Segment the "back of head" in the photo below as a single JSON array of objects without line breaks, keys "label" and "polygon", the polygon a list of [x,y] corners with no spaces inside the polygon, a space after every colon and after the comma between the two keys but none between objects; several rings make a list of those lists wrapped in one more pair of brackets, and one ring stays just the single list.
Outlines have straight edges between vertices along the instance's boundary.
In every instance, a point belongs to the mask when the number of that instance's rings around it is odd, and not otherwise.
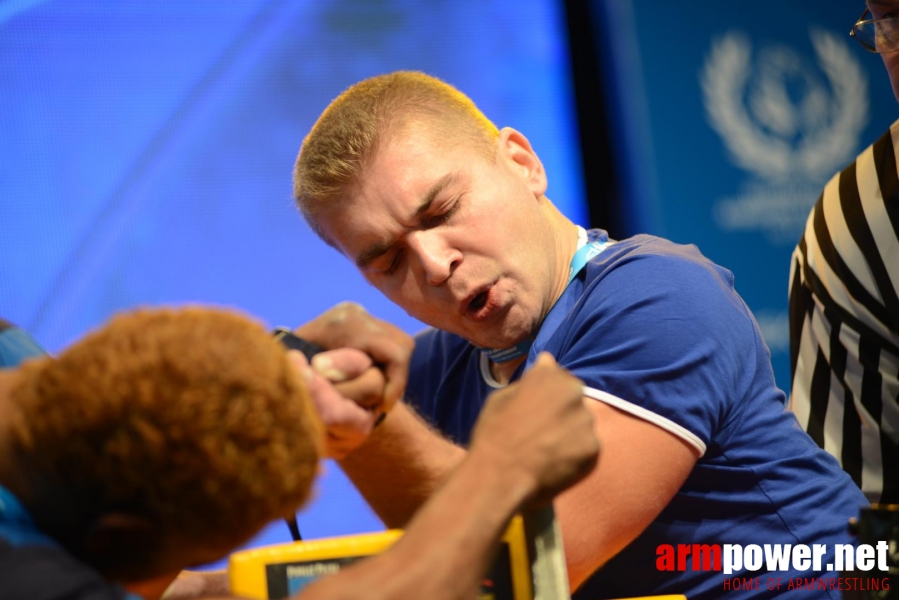
[{"label": "back of head", "polygon": [[482,149],[489,158],[493,158],[493,143],[499,133],[496,126],[486,118],[471,100],[455,88],[433,77],[418,72],[400,71],[367,79],[350,87],[334,100],[321,115],[304,141],[295,164],[294,175],[294,196],[301,211],[312,227],[321,235],[316,226],[315,213],[325,203],[337,199],[358,180],[363,170],[389,135],[410,122],[425,120],[438,134],[457,137]]},{"label": "back of head", "polygon": [[[165,544],[196,541],[225,550],[248,537],[269,521],[295,511],[308,496],[320,454],[321,428],[299,375],[283,350],[260,325],[236,313],[218,309],[190,308],[178,310],[142,310],[117,317],[58,356],[26,364],[11,397],[16,410],[11,432],[14,456],[27,475],[38,522],[79,555],[79,520],[85,525],[100,515],[121,511],[146,517]],[[124,564],[94,564],[101,572],[129,570],[128,557],[119,558]],[[68,518],[54,520],[54,510]]]}]

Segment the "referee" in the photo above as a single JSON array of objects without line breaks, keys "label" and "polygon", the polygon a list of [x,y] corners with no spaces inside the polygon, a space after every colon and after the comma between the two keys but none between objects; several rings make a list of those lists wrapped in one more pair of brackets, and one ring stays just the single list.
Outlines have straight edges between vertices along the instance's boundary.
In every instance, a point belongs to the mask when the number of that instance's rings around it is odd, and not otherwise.
[{"label": "referee", "polygon": [[[872,503],[899,504],[899,175],[897,171],[899,124],[897,120],[881,138],[861,153],[855,161],[830,180],[808,218],[805,231],[792,256],[790,280],[790,321],[792,388],[790,404],[802,425],[820,446],[835,456]],[[899,0],[872,0],[850,33],[867,50],[881,55],[898,100],[899,91]]]}]

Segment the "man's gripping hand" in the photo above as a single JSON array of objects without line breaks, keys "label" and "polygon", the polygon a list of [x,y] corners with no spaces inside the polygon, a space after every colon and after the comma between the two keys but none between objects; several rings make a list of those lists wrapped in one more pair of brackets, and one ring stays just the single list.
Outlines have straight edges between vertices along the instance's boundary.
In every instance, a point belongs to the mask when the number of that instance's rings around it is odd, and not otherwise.
[{"label": "man's gripping hand", "polygon": [[385,385],[383,373],[373,366],[372,359],[366,354],[351,347],[319,353],[314,358],[312,367],[303,354],[295,350],[289,351],[288,356],[304,377],[315,408],[325,427],[325,454],[327,458],[341,459],[357,448],[366,440],[382,413],[364,408],[374,398],[380,399]]},{"label": "man's gripping hand", "polygon": [[[383,371],[386,382],[375,403],[381,403],[377,410],[384,413],[389,411],[402,395],[407,381],[409,364],[414,345],[413,338],[398,328],[373,317],[359,305],[348,301],[335,306],[319,316],[296,329],[294,333],[301,338],[311,341],[326,349],[355,348],[367,354]],[[373,399],[369,398],[364,406],[373,407]]]},{"label": "man's gripping hand", "polygon": [[518,470],[529,491],[528,498],[531,504],[540,504],[550,501],[555,495],[579,481],[592,471],[598,459],[600,444],[594,432],[592,415],[583,404],[582,382],[556,364],[551,355],[543,353],[521,380],[491,395],[481,413],[473,433],[471,453],[482,455],[502,469]]}]

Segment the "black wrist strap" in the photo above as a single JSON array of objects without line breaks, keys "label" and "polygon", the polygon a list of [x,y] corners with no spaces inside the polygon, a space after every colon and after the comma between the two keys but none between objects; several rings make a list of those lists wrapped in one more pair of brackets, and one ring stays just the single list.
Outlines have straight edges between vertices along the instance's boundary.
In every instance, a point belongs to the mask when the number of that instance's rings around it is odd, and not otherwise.
[{"label": "black wrist strap", "polygon": [[[286,348],[300,351],[306,356],[307,360],[311,362],[313,356],[324,351],[324,348],[293,334],[288,328],[282,327],[277,327],[272,332],[275,339],[282,343]],[[295,515],[294,517],[285,519],[294,541],[298,542],[302,540]],[[373,427],[377,427],[382,423],[387,413],[385,412],[379,415]]]},{"label": "black wrist strap", "polygon": [[298,350],[306,356],[307,360],[311,361],[312,357],[317,354],[325,350],[316,344],[294,335],[290,330],[284,327],[277,327],[272,332],[275,339],[280,342],[289,349]]},{"label": "black wrist strap", "polygon": [[[311,361],[313,356],[323,351],[323,348],[313,343],[303,339],[295,335],[288,329],[284,327],[278,327],[272,331],[274,338],[283,344],[286,348],[300,351],[306,356],[307,360]],[[295,515],[285,519],[293,541],[298,542],[302,541],[302,537],[299,529],[297,520]]]}]

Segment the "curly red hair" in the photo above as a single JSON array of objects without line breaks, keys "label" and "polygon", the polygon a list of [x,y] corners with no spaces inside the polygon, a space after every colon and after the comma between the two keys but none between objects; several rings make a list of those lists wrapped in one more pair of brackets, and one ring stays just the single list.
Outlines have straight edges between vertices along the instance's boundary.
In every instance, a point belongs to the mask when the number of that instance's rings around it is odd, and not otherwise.
[{"label": "curly red hair", "polygon": [[105,510],[132,509],[150,517],[168,539],[241,540],[275,518],[294,512],[308,497],[322,449],[321,427],[299,373],[290,363],[285,351],[259,324],[235,312],[218,309],[190,308],[182,309],[141,310],[118,316],[58,356],[26,363],[11,398],[19,413],[13,418],[12,447],[32,478],[50,479],[70,494],[81,494]]}]

